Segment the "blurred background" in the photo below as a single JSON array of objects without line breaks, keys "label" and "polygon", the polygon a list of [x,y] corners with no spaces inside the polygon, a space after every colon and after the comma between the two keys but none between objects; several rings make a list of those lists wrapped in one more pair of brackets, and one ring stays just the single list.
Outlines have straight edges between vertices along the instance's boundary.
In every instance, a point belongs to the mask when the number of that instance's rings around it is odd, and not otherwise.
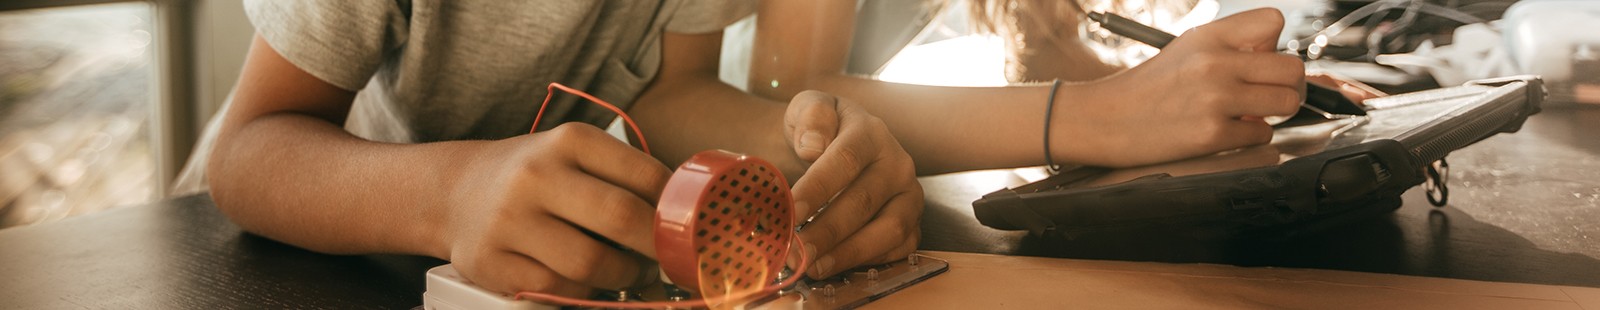
[{"label": "blurred background", "polygon": [[[166,198],[174,192],[174,180],[207,121],[226,103],[254,31],[237,0],[0,0],[0,228],[38,223]],[[1279,47],[1308,59],[1308,66],[1360,80],[1394,93],[1457,84],[1469,79],[1523,73],[1545,74],[1556,102],[1600,102],[1600,32],[1574,29],[1600,29],[1600,1],[1570,0],[1458,0],[1080,0],[1073,3],[1085,9],[1115,12],[1176,34],[1219,17],[1257,7],[1278,7],[1289,21]],[[1092,23],[1061,15],[1062,10],[1019,10],[1012,16],[984,15],[979,8],[1067,7],[1064,1],[1030,0],[860,0],[848,72],[898,83],[958,86],[998,86],[1050,79],[1046,73],[1073,74],[1087,72],[1078,67],[1051,68],[1054,49],[1016,44],[1042,38],[1071,38],[1065,45],[1090,51],[1098,69],[1074,78],[1087,81],[1135,65],[1155,54],[1155,49],[1111,35]],[[744,87],[755,15],[729,27],[725,33],[722,77],[728,84]],[[1018,16],[1047,21],[1032,27],[1016,23]]]},{"label": "blurred background", "polygon": [[236,78],[253,31],[238,1],[209,0],[185,1],[0,0],[0,228],[57,220],[121,206],[137,205],[164,197],[187,156],[201,124],[222,105]]}]

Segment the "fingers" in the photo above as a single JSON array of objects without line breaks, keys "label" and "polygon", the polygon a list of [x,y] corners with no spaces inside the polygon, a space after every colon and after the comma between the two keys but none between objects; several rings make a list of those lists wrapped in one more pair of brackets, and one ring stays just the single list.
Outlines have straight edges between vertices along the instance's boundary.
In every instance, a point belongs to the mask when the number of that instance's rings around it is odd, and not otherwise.
[{"label": "fingers", "polygon": [[877,149],[863,146],[862,143],[877,143],[860,130],[846,128],[840,132],[841,136],[834,141],[839,147],[828,148],[824,153],[806,172],[804,176],[797,180],[791,192],[794,196],[797,217],[803,219],[813,214],[859,176],[862,171],[866,169],[868,164],[876,160],[879,155]]},{"label": "fingers", "polygon": [[[798,233],[813,253],[819,254],[837,252],[835,248],[847,239],[868,232],[860,231],[871,221],[881,221],[880,211],[884,208],[890,197],[905,195],[894,191],[904,186],[894,178],[902,175],[885,165],[874,165],[862,174],[863,178],[855,181],[830,202],[828,208],[819,214],[815,220]],[[812,256],[820,260],[823,256]],[[855,255],[864,255],[869,253],[858,253]],[[881,236],[893,238],[899,235],[893,236]]]},{"label": "fingers", "polygon": [[1326,73],[1327,72],[1317,71],[1308,71],[1305,76],[1306,82],[1327,88],[1336,89],[1340,83],[1338,79]]},{"label": "fingers", "polygon": [[508,294],[520,292],[538,292],[576,298],[586,298],[590,291],[589,287],[563,277],[532,258],[516,252],[498,252],[478,262],[482,267],[459,266],[465,274],[471,268],[473,282],[490,290]]},{"label": "fingers", "polygon": [[1231,56],[1232,62],[1231,66],[1239,75],[1240,80],[1247,83],[1300,88],[1306,83],[1304,62],[1292,56],[1273,53],[1238,53]]},{"label": "fingers", "polygon": [[791,99],[785,114],[785,136],[801,159],[807,162],[814,162],[818,160],[835,137],[839,127],[839,117],[837,113],[837,98],[824,92],[808,90],[800,93]]},{"label": "fingers", "polygon": [[650,229],[640,229],[653,227],[655,210],[650,203],[633,193],[587,175],[567,174],[559,174],[554,176],[562,179],[570,185],[563,189],[559,195],[552,195],[549,210],[554,215],[577,226],[582,227],[651,258],[655,257],[655,244]]},{"label": "fingers", "polygon": [[[1282,14],[1275,9],[1266,8],[1242,12],[1206,25],[1208,31],[1226,45],[1244,52],[1228,55],[1225,63],[1228,71],[1236,72],[1240,81],[1246,83],[1227,90],[1236,101],[1226,105],[1219,111],[1230,117],[1247,116],[1253,117],[1291,115],[1297,112],[1299,104],[1304,99],[1305,69],[1303,61],[1291,56],[1273,53],[1284,23]],[[1252,129],[1249,131],[1255,133],[1260,130]]]},{"label": "fingers", "polygon": [[1241,51],[1254,52],[1271,51],[1275,49],[1277,40],[1281,33],[1284,26],[1284,18],[1281,12],[1273,8],[1261,8],[1235,14],[1196,28],[1220,39],[1223,44]]},{"label": "fingers", "polygon": [[1382,92],[1377,92],[1351,84],[1340,84],[1338,89],[1340,93],[1353,102],[1358,103],[1364,103],[1365,100],[1376,98],[1383,96]]},{"label": "fingers", "polygon": [[[509,238],[514,241],[506,246],[514,251],[535,259],[562,277],[587,286],[616,290],[632,286],[644,280],[642,267],[643,263],[634,256],[600,242],[566,223],[550,218],[530,220],[526,225],[509,230],[524,238]],[[540,240],[528,240],[536,237]]]},{"label": "fingers", "polygon": [[1229,118],[1244,116],[1262,117],[1267,116],[1281,116],[1292,115],[1298,112],[1302,100],[1301,95],[1297,90],[1291,88],[1278,86],[1268,86],[1256,84],[1244,84],[1231,91],[1234,100],[1223,102],[1219,112]]},{"label": "fingers", "polygon": [[570,150],[565,156],[576,163],[578,168],[606,182],[625,189],[648,201],[657,201],[672,172],[659,161],[612,137],[596,127],[579,123],[568,123],[546,132],[555,142],[569,144],[561,150]]},{"label": "fingers", "polygon": [[[1217,57],[1205,58],[1215,63],[1200,66],[1206,75],[1221,75],[1221,79],[1201,80],[1211,83],[1210,89],[1203,89],[1202,93],[1194,95],[1191,100],[1212,104],[1215,112],[1230,119],[1245,116],[1255,117],[1292,115],[1297,112],[1300,104],[1304,99],[1304,64],[1297,59],[1288,56],[1269,53],[1233,53],[1226,58]],[[1230,75],[1238,76],[1238,83],[1225,77]]]},{"label": "fingers", "polygon": [[[908,156],[901,151],[883,123],[857,106],[835,101],[835,118],[839,122],[837,135],[817,160],[796,183],[792,192],[796,202],[796,217],[803,220],[815,214],[816,218],[804,227],[799,235],[812,258],[819,259],[825,253],[840,253],[835,247],[852,238],[866,238],[862,242],[881,245],[878,249],[835,258],[821,264],[823,270],[831,274],[834,266],[852,266],[877,259],[884,249],[894,249],[903,241],[907,227],[903,219],[879,223],[885,215],[882,210],[891,206],[890,197],[915,196],[912,212],[920,212],[921,202],[920,186],[914,182],[914,169]],[[863,227],[887,226],[873,230],[895,229],[898,234],[882,234],[865,232]],[[864,234],[876,235],[871,237],[858,237]],[[823,204],[827,204],[826,210],[819,210]],[[911,223],[911,230],[915,232],[915,223]]]},{"label": "fingers", "polygon": [[885,263],[902,259],[915,250],[920,237],[919,222],[922,210],[922,194],[918,186],[918,190],[905,192],[893,197],[878,216],[830,250],[812,250],[821,253],[807,272],[808,276],[818,279],[829,277],[841,271],[867,264]]},{"label": "fingers", "polygon": [[[885,264],[903,260],[915,253],[920,246],[920,224],[917,224],[907,237],[900,241],[900,245],[889,251],[883,253],[877,260],[868,262],[865,264]],[[918,217],[920,220],[920,209]]]},{"label": "fingers", "polygon": [[1362,103],[1368,99],[1382,97],[1388,95],[1383,92],[1361,82],[1346,78],[1336,76],[1323,72],[1309,73],[1305,76],[1307,81],[1322,87],[1332,89],[1336,89],[1347,98],[1357,103]]}]

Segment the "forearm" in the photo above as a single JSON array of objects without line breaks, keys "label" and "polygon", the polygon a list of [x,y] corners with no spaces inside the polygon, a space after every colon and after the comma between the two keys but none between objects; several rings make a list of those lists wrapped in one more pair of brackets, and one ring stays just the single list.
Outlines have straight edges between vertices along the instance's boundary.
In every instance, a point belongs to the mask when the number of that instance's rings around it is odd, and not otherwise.
[{"label": "forearm", "polygon": [[652,149],[652,155],[671,167],[675,167],[696,153],[711,149],[720,149],[757,156],[778,166],[789,180],[796,180],[807,166],[789,146],[783,135],[785,104],[746,93],[721,82],[717,77],[721,42],[721,33],[689,34],[666,33],[662,40],[662,62],[660,70],[638,98],[629,112],[636,120]]},{"label": "forearm", "polygon": [[[1159,54],[1139,66],[1088,82],[1063,84],[1053,99],[1047,87],[960,88],[894,84],[845,75],[843,62],[848,57],[856,7],[854,1],[762,1],[751,63],[751,92],[778,100],[812,88],[855,100],[883,119],[915,160],[920,174],[976,169],[1045,164],[1046,152],[1055,162],[1116,167],[1129,167],[1207,155],[1237,148],[1267,143],[1272,137],[1272,129],[1260,118],[1294,114],[1303,95],[1303,64],[1296,58],[1270,53],[1282,28],[1282,15],[1269,9],[1236,15],[1185,33]],[[1050,150],[1045,151],[1045,124],[1049,124]],[[1048,121],[1043,114],[1048,106],[1053,108]]]},{"label": "forearm", "polygon": [[638,102],[630,112],[637,120],[653,151],[653,155],[671,167],[675,167],[694,154],[705,150],[720,149],[757,156],[771,162],[782,170],[786,178],[794,181],[806,168],[789,147],[782,135],[784,104],[756,97],[720,82],[715,76],[698,74],[667,79],[658,79],[639,97]]},{"label": "forearm", "polygon": [[[845,74],[843,69],[854,25],[855,1],[762,1],[753,51],[750,76],[751,92],[770,99],[785,100],[804,90],[816,89],[855,101],[883,120],[916,162],[918,173],[924,175],[958,171],[1044,164],[1043,136],[1044,116],[1049,87],[1027,86],[983,88],[975,87],[941,87],[890,83]],[[1077,98],[1090,87],[1081,85],[1064,85],[1057,98]],[[1052,128],[1052,144],[1071,143],[1062,128]],[[1058,161],[1071,161],[1082,156],[1060,151],[1067,149],[1052,147]]]},{"label": "forearm", "polygon": [[[915,160],[919,176],[959,171],[1040,165],[1045,163],[1043,145],[1044,115],[1049,89],[1048,85],[993,87],[947,87],[892,83],[844,74],[840,71],[815,70],[816,66],[758,65],[752,67],[752,85],[757,85],[753,92],[772,98],[786,98],[806,89],[819,90],[856,101],[885,122],[904,148]],[[1052,154],[1058,163],[1071,163],[1083,157],[1069,146],[1074,140],[1063,126],[1052,126]],[[1065,83],[1057,94],[1056,104],[1058,108],[1073,100],[1084,100],[1082,96],[1093,88],[1089,84]],[[753,82],[761,80],[779,80],[778,87]],[[758,46],[758,54],[764,51]]]},{"label": "forearm", "polygon": [[[853,99],[886,122],[890,129],[916,161],[919,174],[924,175],[958,171],[1039,165],[1044,164],[1043,136],[1045,108],[1049,89],[1047,85],[997,87],[941,87],[892,83],[839,74],[823,74],[811,78],[808,87]],[[1058,161],[1070,161],[1074,156],[1062,151],[1070,147],[1071,142],[1062,128],[1053,128],[1052,144]],[[1063,85],[1057,96],[1057,108],[1062,106],[1062,100],[1072,100],[1074,94],[1085,91],[1084,85]]]},{"label": "forearm", "polygon": [[209,169],[213,197],[220,209],[245,230],[277,240],[320,252],[337,253],[403,253],[447,258],[441,226],[446,219],[447,191],[461,176],[456,172],[472,159],[475,142],[452,142],[408,145],[379,143],[363,140],[324,120],[299,114],[280,113],[260,116],[219,137]]}]

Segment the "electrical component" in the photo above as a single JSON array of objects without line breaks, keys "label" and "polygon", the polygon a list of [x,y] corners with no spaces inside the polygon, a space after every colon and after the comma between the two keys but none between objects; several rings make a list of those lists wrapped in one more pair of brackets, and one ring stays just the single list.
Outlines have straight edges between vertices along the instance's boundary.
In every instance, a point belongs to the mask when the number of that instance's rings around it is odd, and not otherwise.
[{"label": "electrical component", "polygon": [[[814,289],[806,285],[797,285],[809,263],[809,255],[803,255],[797,270],[784,269],[791,247],[805,251],[798,241],[792,199],[788,183],[775,166],[758,158],[720,150],[708,150],[695,155],[681,165],[670,178],[658,203],[654,231],[656,248],[662,271],[669,284],[617,292],[607,300],[576,299],[537,292],[522,292],[509,296],[487,291],[472,284],[449,265],[429,269],[423,308],[429,310],[486,309],[552,309],[552,305],[603,308],[714,308],[789,306],[833,308],[858,306],[943,272],[949,268],[944,261],[915,254],[906,262],[872,267],[863,272],[849,272],[818,282],[823,288]],[[537,128],[545,107],[557,89],[584,97],[617,113],[633,130],[644,152],[649,153],[642,134],[630,118],[616,107],[580,91],[553,83],[532,127]],[[695,295],[700,299],[685,300]]]},{"label": "electrical component", "polygon": [[661,267],[672,282],[708,298],[724,296],[737,291],[759,290],[776,279],[785,262],[794,232],[792,200],[788,184],[773,165],[757,158],[719,150],[700,152],[681,165],[669,180],[657,208],[655,243]]}]

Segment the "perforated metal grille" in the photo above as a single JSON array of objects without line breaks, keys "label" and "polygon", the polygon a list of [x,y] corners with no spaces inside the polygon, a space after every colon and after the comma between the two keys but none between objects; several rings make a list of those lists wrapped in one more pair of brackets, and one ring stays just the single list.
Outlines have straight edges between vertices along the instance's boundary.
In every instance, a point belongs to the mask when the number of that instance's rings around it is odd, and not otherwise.
[{"label": "perforated metal grille", "polygon": [[734,291],[743,291],[762,288],[775,277],[774,272],[782,267],[793,227],[792,216],[789,212],[789,191],[777,181],[780,176],[773,170],[763,165],[747,162],[714,177],[713,185],[707,190],[705,203],[696,210],[695,245],[699,263],[700,292],[707,296],[715,296]]}]

